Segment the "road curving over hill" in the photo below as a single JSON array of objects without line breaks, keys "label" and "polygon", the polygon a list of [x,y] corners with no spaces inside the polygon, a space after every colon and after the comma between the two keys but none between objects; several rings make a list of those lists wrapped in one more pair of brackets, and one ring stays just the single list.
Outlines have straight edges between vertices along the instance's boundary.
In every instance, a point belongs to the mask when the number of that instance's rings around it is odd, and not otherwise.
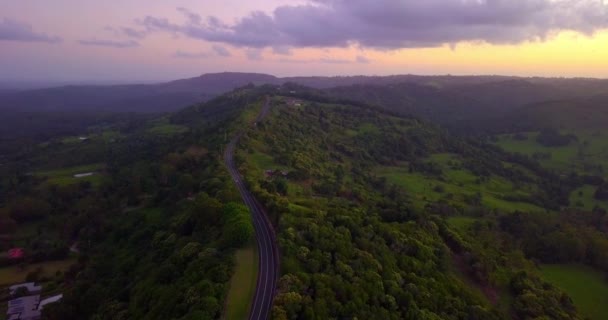
[{"label": "road curving over hill", "polygon": [[[244,202],[251,212],[254,226],[259,258],[259,268],[255,292],[250,307],[248,320],[265,320],[269,318],[276,290],[279,274],[279,253],[276,241],[276,237],[274,230],[265,210],[248,189],[234,162],[234,152],[237,145],[243,132],[239,132],[228,144],[224,154],[224,161],[237,188]],[[256,124],[260,121],[268,114],[270,107],[270,99],[267,98],[261,111],[255,121]]]}]

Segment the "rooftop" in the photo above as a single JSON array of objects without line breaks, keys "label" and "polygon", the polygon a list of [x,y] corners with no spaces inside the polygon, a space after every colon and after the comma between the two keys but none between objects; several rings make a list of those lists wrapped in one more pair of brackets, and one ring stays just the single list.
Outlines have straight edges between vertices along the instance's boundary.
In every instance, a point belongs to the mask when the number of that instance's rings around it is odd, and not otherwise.
[{"label": "rooftop", "polygon": [[30,294],[34,293],[38,293],[42,290],[42,286],[36,286],[34,282],[30,282],[26,283],[16,284],[9,287],[9,291],[11,296],[16,294],[19,289],[21,288],[25,288]]},{"label": "rooftop", "polygon": [[7,314],[9,319],[32,320],[36,319],[40,319],[41,313],[38,307],[40,300],[40,295],[33,295],[31,296],[27,296],[11,300],[8,303],[8,307]]}]

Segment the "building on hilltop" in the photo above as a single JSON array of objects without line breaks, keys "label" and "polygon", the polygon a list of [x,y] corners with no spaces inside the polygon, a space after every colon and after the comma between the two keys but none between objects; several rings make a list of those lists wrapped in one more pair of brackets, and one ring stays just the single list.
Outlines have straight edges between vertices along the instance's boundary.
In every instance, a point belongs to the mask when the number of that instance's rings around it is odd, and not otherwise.
[{"label": "building on hilltop", "polygon": [[30,283],[26,283],[16,284],[9,287],[9,292],[11,296],[13,296],[17,293],[19,289],[23,289],[27,290],[27,293],[31,295],[33,294],[37,294],[41,292],[42,288],[41,286],[36,286],[34,282],[28,282]]},{"label": "building on hilltop", "polygon": [[37,320],[41,319],[42,311],[46,305],[60,301],[63,297],[63,294],[47,297],[41,301],[40,298],[41,286],[37,286],[33,281],[28,283],[17,284],[9,287],[9,292],[11,296],[15,296],[21,290],[25,290],[28,295],[12,299],[8,301],[7,315],[6,319],[11,320]]},{"label": "building on hilltop", "polygon": [[8,301],[7,319],[14,320],[37,320],[41,318],[41,312],[38,307],[40,300],[40,295],[33,295],[19,298]]}]

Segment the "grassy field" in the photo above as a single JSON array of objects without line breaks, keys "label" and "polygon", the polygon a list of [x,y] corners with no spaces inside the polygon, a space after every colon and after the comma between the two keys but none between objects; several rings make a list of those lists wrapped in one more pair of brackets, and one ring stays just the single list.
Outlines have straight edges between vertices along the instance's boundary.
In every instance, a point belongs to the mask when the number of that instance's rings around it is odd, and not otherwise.
[{"label": "grassy field", "polygon": [[2,268],[0,268],[0,286],[5,286],[17,283],[24,282],[28,273],[37,269],[38,268],[42,268],[42,276],[52,276],[58,271],[64,271],[77,261],[74,259],[65,259],[67,260],[45,262],[27,265],[23,270],[18,266],[13,266]]},{"label": "grassy field", "polygon": [[608,169],[608,135],[608,131],[585,131],[583,130],[575,132],[562,132],[565,134],[575,134],[578,140],[570,143],[569,145],[560,147],[546,147],[536,142],[537,132],[529,132],[523,133],[528,138],[524,140],[515,140],[512,135],[502,135],[498,137],[497,145],[510,152],[514,152],[532,156],[539,153],[547,154],[551,157],[544,159],[538,159],[542,164],[551,169],[563,171],[575,171],[581,173],[605,175],[602,170],[597,169],[600,166],[604,166]]},{"label": "grassy field", "polygon": [[465,199],[474,196],[478,193],[482,194],[481,202],[486,207],[508,211],[521,210],[536,211],[544,210],[530,203],[520,202],[512,202],[503,200],[503,196],[510,195],[528,196],[532,190],[524,187],[517,188],[510,182],[502,177],[492,176],[489,180],[480,182],[476,176],[464,169],[456,169],[452,166],[448,166],[447,162],[458,165],[458,160],[451,155],[445,154],[436,154],[428,159],[441,166],[443,173],[441,177],[435,176],[430,176],[415,172],[409,172],[408,165],[404,164],[400,166],[384,166],[376,168],[375,172],[378,176],[386,178],[388,183],[400,186],[412,196],[415,205],[422,206],[428,202],[442,200],[458,205],[465,205]]},{"label": "grassy field", "polygon": [[[84,143],[82,142],[84,141],[80,140],[80,136],[69,136],[71,137],[66,137],[61,140],[62,143],[67,144],[71,144]],[[83,135],[83,137],[88,137],[87,135]]]},{"label": "grassy field", "polygon": [[[538,158],[539,162],[547,168],[559,171],[565,174],[572,172],[576,172],[580,174],[596,175],[608,178],[608,135],[608,131],[604,130],[598,130],[592,131],[580,130],[575,132],[561,132],[565,134],[573,134],[577,136],[577,141],[573,141],[569,145],[561,147],[546,147],[539,144],[536,140],[538,132],[530,132],[522,133],[528,138],[524,140],[517,140],[511,135],[502,135],[498,137],[497,145],[510,152],[521,153],[532,157],[536,154],[545,154],[550,156]],[[587,185],[573,191],[570,197],[571,206],[587,210],[590,210],[597,206],[605,208],[608,208],[608,203],[595,200],[593,196],[596,188]]]},{"label": "grassy field", "polygon": [[112,130],[104,130],[99,136],[103,141],[107,143],[115,141],[120,139],[124,137],[125,136],[118,131]]},{"label": "grassy field", "polygon": [[608,314],[608,282],[606,282],[604,275],[589,267],[578,265],[545,265],[541,267],[541,271],[546,281],[551,283],[565,291],[573,300],[580,313],[592,320],[600,320],[605,319]]},{"label": "grassy field", "polygon": [[167,124],[159,124],[154,126],[147,131],[155,135],[164,136],[171,136],[183,133],[189,130],[188,129],[188,128],[184,126],[170,124],[166,123]]},{"label": "grassy field", "polygon": [[235,320],[246,319],[250,304],[255,290],[258,270],[258,258],[255,246],[252,244],[247,247],[239,250],[235,253],[236,265],[235,272],[231,280],[228,294],[226,302],[226,309],[224,318],[227,320]]},{"label": "grassy field", "polygon": [[91,176],[76,178],[73,176],[76,174],[91,172],[95,172],[101,170],[104,165],[100,163],[96,163],[94,164],[84,165],[58,169],[52,170],[35,172],[34,175],[41,177],[46,177],[49,184],[62,185],[68,185],[81,182],[82,181],[86,181],[90,182],[94,185],[100,183],[102,176],[99,174],[95,174]]},{"label": "grassy field", "polygon": [[255,164],[259,169],[266,170],[273,169],[271,170],[279,169],[283,169],[287,167],[279,165],[275,162],[272,156],[259,152],[253,152],[255,153],[248,154],[249,160]]},{"label": "grassy field", "polygon": [[459,216],[455,216],[453,217],[449,217],[447,220],[448,225],[449,225],[457,230],[462,231],[466,230],[467,229],[477,221],[478,219],[470,217]]},{"label": "grassy field", "polygon": [[589,185],[586,185],[573,191],[570,197],[570,204],[572,207],[581,208],[587,210],[591,210],[597,206],[603,208],[608,209],[608,203],[605,201],[600,201],[595,199],[594,196],[597,187]]}]

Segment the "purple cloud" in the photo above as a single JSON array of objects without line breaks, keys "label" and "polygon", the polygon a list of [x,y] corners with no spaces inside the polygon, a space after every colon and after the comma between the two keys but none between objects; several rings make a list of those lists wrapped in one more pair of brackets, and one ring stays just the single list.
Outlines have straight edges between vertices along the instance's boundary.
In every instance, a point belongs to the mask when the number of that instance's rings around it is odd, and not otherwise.
[{"label": "purple cloud", "polygon": [[217,57],[229,57],[232,55],[230,51],[224,47],[219,45],[213,45],[209,51],[195,52],[188,52],[179,50],[174,53],[173,57],[177,58],[186,59],[203,59]]},{"label": "purple cloud", "polygon": [[359,56],[356,57],[356,62],[359,63],[363,64],[367,64],[371,63],[371,60],[368,58],[364,56],[359,55]]},{"label": "purple cloud", "polygon": [[32,42],[36,42],[57,43],[62,41],[61,37],[47,35],[47,34],[34,31],[30,25],[6,18],[0,20],[0,41],[13,41]]},{"label": "purple cloud", "polygon": [[173,54],[173,57],[183,59],[204,59],[212,57],[212,56],[213,55],[208,52],[199,52],[195,53],[180,51],[179,50]]},{"label": "purple cloud", "polygon": [[184,15],[188,19],[190,23],[195,24],[200,24],[202,20],[201,16],[187,9],[182,7],[178,7],[177,10]]},{"label": "purple cloud", "polygon": [[291,48],[287,46],[273,46],[272,49],[273,53],[280,55],[283,55],[288,56],[292,54]]},{"label": "purple cloud", "polygon": [[325,57],[317,59],[281,59],[277,60],[278,62],[291,63],[299,63],[303,64],[306,63],[310,64],[311,63],[334,64],[350,64],[357,63],[366,64],[372,61],[362,56],[357,56],[354,60],[334,58],[329,57]]},{"label": "purple cloud", "polygon": [[125,35],[132,38],[141,39],[145,38],[147,36],[147,32],[145,31],[136,30],[136,29],[128,27],[123,27],[119,30]]},{"label": "purple cloud", "polygon": [[111,32],[114,36],[121,37],[125,36],[131,38],[137,39],[140,40],[145,38],[148,34],[147,30],[138,30],[134,28],[128,27],[120,27],[116,28],[109,26],[108,26],[104,28],[105,30]]},{"label": "purple cloud", "polygon": [[250,49],[245,52],[248,59],[252,61],[258,61],[263,60],[262,51],[261,49]]},{"label": "purple cloud", "polygon": [[111,40],[107,40],[92,39],[88,40],[79,40],[78,43],[82,45],[91,46],[99,46],[117,48],[131,48],[139,46],[139,42],[132,40],[121,41]]},{"label": "purple cloud", "polygon": [[317,60],[314,60],[317,62],[329,64],[348,64],[353,62],[353,61],[345,59],[327,58],[321,58]]},{"label": "purple cloud", "polygon": [[361,0],[311,0],[305,5],[281,5],[270,14],[256,11],[239,19],[233,24],[226,23],[215,17],[203,17],[183,8],[177,9],[187,18],[185,23],[173,23],[164,18],[146,17],[138,22],[149,31],[161,31],[181,34],[192,38],[250,48],[283,47],[344,47],[352,45],[382,49],[392,49],[418,47],[433,47],[464,41],[482,41],[495,44],[531,41],[543,41],[558,31],[569,30],[589,35],[608,26],[608,9],[598,0],[469,0],[379,0],[375,1]]},{"label": "purple cloud", "polygon": [[224,47],[219,45],[214,45],[212,48],[214,52],[218,55],[222,57],[230,57],[231,55],[230,51]]}]

